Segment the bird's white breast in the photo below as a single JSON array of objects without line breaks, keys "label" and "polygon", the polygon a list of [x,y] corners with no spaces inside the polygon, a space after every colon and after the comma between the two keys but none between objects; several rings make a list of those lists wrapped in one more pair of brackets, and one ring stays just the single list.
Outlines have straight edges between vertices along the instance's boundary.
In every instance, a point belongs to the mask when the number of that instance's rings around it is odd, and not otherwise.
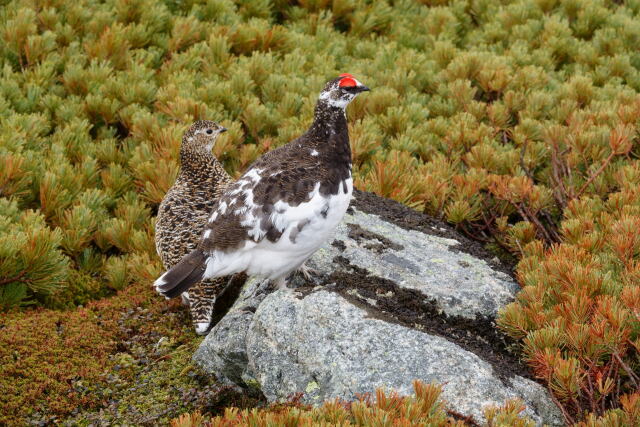
[{"label": "bird's white breast", "polygon": [[229,253],[216,252],[209,259],[205,277],[226,275],[245,270],[250,275],[260,275],[271,279],[281,277],[296,269],[308,258],[328,239],[344,216],[349,205],[352,196],[353,184],[352,177],[340,184],[337,195],[323,196],[319,191],[320,183],[317,184],[309,195],[309,200],[296,206],[280,201],[274,204],[274,210],[270,218],[272,223],[282,234],[277,241],[273,242],[265,238],[256,243],[255,241],[247,241],[243,248]]}]

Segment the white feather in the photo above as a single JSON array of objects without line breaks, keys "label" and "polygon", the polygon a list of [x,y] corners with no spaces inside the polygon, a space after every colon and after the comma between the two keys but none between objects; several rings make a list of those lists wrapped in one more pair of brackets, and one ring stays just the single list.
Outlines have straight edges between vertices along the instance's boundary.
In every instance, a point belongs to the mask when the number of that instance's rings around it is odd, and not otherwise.
[{"label": "white feather", "polygon": [[262,169],[252,169],[245,173],[241,180],[243,181],[247,181],[247,178],[251,178],[256,185],[261,179],[261,175],[260,174],[262,171]]}]

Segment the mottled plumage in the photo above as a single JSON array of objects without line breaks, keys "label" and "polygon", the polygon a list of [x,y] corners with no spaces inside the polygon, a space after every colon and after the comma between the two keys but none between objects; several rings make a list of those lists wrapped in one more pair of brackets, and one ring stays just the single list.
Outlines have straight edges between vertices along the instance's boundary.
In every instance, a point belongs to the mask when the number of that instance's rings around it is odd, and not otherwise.
[{"label": "mottled plumage", "polygon": [[[166,194],[159,207],[157,218],[155,239],[157,251],[165,267],[170,268],[180,261],[184,256],[196,248],[213,207],[232,180],[211,151],[217,137],[226,129],[211,121],[196,121],[183,136],[180,154],[181,167],[176,181]],[[192,287],[185,296],[189,303],[193,323],[197,333],[204,334],[208,329],[212,314],[213,303],[229,278],[220,277],[210,280],[205,280]]]},{"label": "mottled plumage", "polygon": [[215,205],[205,227],[203,235],[198,247],[154,283],[158,291],[168,297],[176,296],[204,277],[211,278],[242,272],[278,280],[282,285],[287,274],[300,266],[324,241],[333,231],[346,212],[352,194],[351,158],[345,109],[349,102],[359,93],[368,89],[351,76],[346,74],[327,83],[316,105],[313,124],[305,134],[288,144],[266,154],[256,161],[239,180],[229,186]]}]

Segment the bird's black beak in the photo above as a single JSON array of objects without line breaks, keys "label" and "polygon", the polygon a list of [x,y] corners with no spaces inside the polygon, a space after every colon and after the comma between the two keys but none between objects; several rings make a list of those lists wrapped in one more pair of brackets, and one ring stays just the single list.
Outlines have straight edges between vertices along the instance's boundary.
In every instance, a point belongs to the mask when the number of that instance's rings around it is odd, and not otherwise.
[{"label": "bird's black beak", "polygon": [[227,128],[222,127],[219,129],[219,133],[223,133],[227,131]]},{"label": "bird's black beak", "polygon": [[357,88],[359,92],[361,92],[370,91],[370,88],[366,87],[368,86],[361,85],[363,86],[358,86]]}]

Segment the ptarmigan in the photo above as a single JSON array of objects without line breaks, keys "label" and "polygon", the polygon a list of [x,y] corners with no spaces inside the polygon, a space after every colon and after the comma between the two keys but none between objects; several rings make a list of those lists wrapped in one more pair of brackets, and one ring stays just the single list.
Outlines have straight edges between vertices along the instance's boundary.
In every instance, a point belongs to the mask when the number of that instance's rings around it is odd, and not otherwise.
[{"label": "ptarmigan", "polygon": [[[232,180],[213,154],[211,150],[219,134],[227,130],[213,121],[196,121],[183,136],[180,154],[181,167],[176,181],[166,194],[159,207],[157,218],[155,239],[157,251],[165,268],[171,268],[196,247],[215,203]],[[211,321],[214,301],[229,279],[221,277],[200,282],[187,293],[183,294],[184,299],[188,301],[194,327],[197,334],[205,334],[209,328]]]},{"label": "ptarmigan", "polygon": [[320,95],[314,113],[314,121],[305,134],[291,142],[264,155],[251,165],[240,179],[228,187],[214,206],[198,246],[177,264],[155,281],[156,290],[168,298],[177,296],[204,278],[210,279],[240,272],[276,280],[280,288],[286,286],[286,275],[303,264],[331,234],[346,212],[352,195],[351,157],[345,108],[358,94],[369,89],[348,73],[327,82]]}]

